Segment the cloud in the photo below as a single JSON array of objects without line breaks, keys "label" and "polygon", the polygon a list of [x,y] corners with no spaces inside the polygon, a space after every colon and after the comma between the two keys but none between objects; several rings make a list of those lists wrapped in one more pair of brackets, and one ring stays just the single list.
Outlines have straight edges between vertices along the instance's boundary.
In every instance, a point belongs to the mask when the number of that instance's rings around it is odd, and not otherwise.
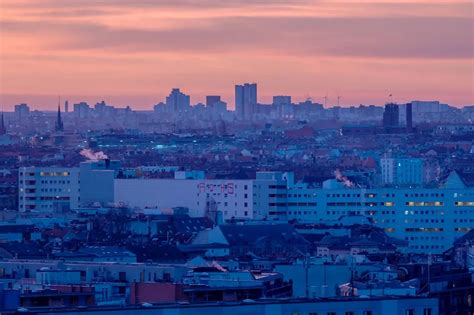
[{"label": "cloud", "polygon": [[360,90],[386,95],[385,87],[389,86],[421,93],[470,99],[473,79],[474,31],[472,3],[459,1],[355,0],[299,0],[295,1],[271,0],[134,0],[2,0],[0,12],[0,93],[43,93],[58,94],[59,89],[75,95],[123,92],[134,94],[163,92],[172,86],[188,87],[193,94],[229,88],[231,94],[233,83],[254,80],[273,86],[275,92],[307,94],[317,88],[343,87]]},{"label": "cloud", "polygon": [[313,56],[343,56],[393,58],[453,58],[468,59],[474,57],[474,24],[472,19],[464,18],[434,17],[354,18],[266,17],[236,17],[232,18],[215,18],[204,23],[199,20],[191,19],[175,28],[159,30],[145,30],[113,29],[99,24],[70,24],[51,21],[36,25],[32,23],[1,23],[5,32],[23,32],[50,39],[44,42],[45,48],[53,50],[102,50],[126,53],[149,53],[170,52],[194,54],[207,53],[217,54],[235,52],[246,54],[258,53]]}]

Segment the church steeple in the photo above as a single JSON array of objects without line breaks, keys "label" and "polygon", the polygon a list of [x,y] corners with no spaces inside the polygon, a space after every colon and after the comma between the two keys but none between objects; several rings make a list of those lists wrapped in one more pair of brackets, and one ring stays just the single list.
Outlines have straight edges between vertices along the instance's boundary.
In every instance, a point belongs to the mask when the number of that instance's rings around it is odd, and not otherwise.
[{"label": "church steeple", "polygon": [[64,131],[64,127],[61,116],[60,104],[60,100],[58,103],[57,120],[56,118],[55,130],[56,132],[60,132]]}]

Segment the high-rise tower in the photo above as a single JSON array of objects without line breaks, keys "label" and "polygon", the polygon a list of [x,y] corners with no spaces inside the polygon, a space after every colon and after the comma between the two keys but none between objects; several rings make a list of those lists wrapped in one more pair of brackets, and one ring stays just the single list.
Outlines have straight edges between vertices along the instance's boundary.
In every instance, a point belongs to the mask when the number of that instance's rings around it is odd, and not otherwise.
[{"label": "high-rise tower", "polygon": [[173,88],[171,92],[167,98],[166,96],[166,105],[169,112],[176,113],[188,111],[190,108],[190,96],[185,94],[181,92],[179,88]]},{"label": "high-rise tower", "polygon": [[399,106],[393,103],[389,103],[385,105],[385,109],[383,115],[383,126],[387,128],[389,128],[398,127],[399,123]]},{"label": "high-rise tower", "polygon": [[235,109],[238,119],[252,119],[257,107],[257,84],[253,83],[252,84],[246,83],[242,85],[235,85]]}]

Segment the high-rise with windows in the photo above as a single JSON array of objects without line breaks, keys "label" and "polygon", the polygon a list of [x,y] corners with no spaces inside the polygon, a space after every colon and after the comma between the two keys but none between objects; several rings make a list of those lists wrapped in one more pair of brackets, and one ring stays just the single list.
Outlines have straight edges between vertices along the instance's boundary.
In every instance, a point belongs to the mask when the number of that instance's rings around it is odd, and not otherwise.
[{"label": "high-rise with windows", "polygon": [[235,108],[236,114],[239,119],[251,120],[256,110],[257,102],[257,83],[246,83],[242,85],[235,85]]},{"label": "high-rise with windows", "polygon": [[385,105],[385,109],[383,115],[383,126],[387,128],[389,128],[398,127],[399,123],[399,106],[396,104],[390,103]]},{"label": "high-rise with windows", "polygon": [[19,212],[25,212],[29,211],[36,212],[60,212],[77,208],[80,200],[79,193],[80,195],[79,168],[43,167],[21,167],[19,170]]},{"label": "high-rise with windows", "polygon": [[16,118],[20,123],[25,121],[25,119],[27,119],[30,113],[30,109],[28,105],[24,103],[16,105],[15,105],[14,109]]},{"label": "high-rise with windows", "polygon": [[221,97],[217,95],[208,95],[210,96],[206,96],[206,107],[213,107],[214,104],[220,102],[221,102]]},{"label": "high-rise with windows", "polygon": [[424,160],[417,158],[381,158],[380,163],[382,179],[382,184],[386,185],[403,186],[421,186],[424,182]]},{"label": "high-rise with windows", "polygon": [[181,92],[179,88],[173,88],[171,92],[167,98],[166,96],[166,106],[169,112],[175,113],[182,112],[189,110],[190,106],[190,96],[185,94]]}]

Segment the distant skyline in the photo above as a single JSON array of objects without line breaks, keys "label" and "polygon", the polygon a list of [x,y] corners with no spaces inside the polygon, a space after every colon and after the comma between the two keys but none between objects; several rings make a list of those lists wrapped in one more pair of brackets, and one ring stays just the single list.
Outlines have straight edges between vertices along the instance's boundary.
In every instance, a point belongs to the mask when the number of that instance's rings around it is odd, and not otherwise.
[{"label": "distant skyline", "polygon": [[[164,101],[165,96],[161,97],[157,100],[157,97],[152,95],[123,95],[89,96],[72,95],[68,96],[61,96],[61,110],[64,111],[64,101],[68,100],[69,104],[69,112],[73,111],[73,104],[85,101],[92,107],[97,103],[104,101],[108,104],[121,108],[129,106],[134,110],[153,110],[153,106]],[[58,103],[58,95],[0,95],[0,110],[9,111],[14,111],[14,105],[25,103],[29,105],[32,110],[39,110],[56,111]],[[446,103],[439,99],[427,98],[416,98],[403,100],[399,100],[393,97],[386,96],[384,101],[378,102],[346,103],[341,97],[340,102],[340,107],[346,107],[364,105],[370,105],[383,106],[392,100],[394,103],[403,104],[408,102],[417,100],[422,101],[439,101],[442,103]],[[191,96],[191,106],[195,105],[199,103],[205,104],[205,95],[199,98]],[[260,103],[267,104],[271,104],[273,95],[259,96]],[[229,110],[234,110],[234,97],[233,95],[228,99],[222,99],[227,105]],[[337,96],[330,96],[326,108],[337,106]],[[305,101],[304,97],[298,98],[292,97],[292,102],[297,103]],[[457,107],[470,106],[474,105],[474,101],[469,104],[448,104]],[[316,99],[312,97],[312,101],[316,103],[324,104],[324,98]]]},{"label": "distant skyline", "polygon": [[15,103],[26,102],[36,109],[55,109],[58,94],[72,103],[84,100],[92,103],[103,100],[117,106],[130,105],[137,109],[151,109],[152,105],[162,101],[174,86],[191,96],[191,103],[205,102],[205,95],[221,95],[232,109],[234,105],[234,85],[246,82],[257,82],[260,103],[269,103],[273,95],[291,95],[296,102],[310,96],[316,102],[323,103],[323,97],[328,93],[331,105],[335,104],[337,96],[341,96],[341,105],[375,104],[381,105],[389,100],[388,95],[392,93],[394,102],[405,102],[416,99],[435,100],[457,106],[474,105],[474,3],[465,1],[413,0],[392,1],[262,0],[251,1],[237,0],[164,0],[160,1],[144,0],[129,1],[121,0],[2,0],[0,4],[0,106],[10,111]]}]

